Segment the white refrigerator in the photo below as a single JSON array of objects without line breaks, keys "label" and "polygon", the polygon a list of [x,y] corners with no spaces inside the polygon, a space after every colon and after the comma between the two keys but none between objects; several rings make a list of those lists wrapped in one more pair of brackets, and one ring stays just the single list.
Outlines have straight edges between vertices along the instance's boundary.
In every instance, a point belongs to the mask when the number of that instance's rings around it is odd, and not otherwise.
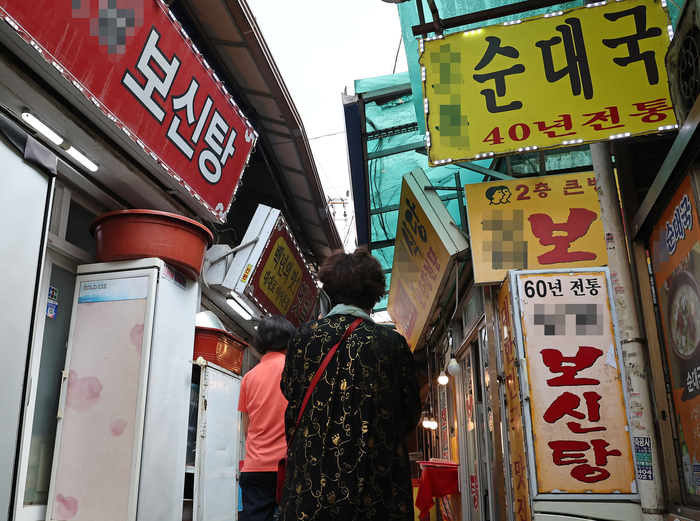
[{"label": "white refrigerator", "polygon": [[198,299],[198,285],[159,259],[152,259],[79,266],[61,395],[58,425],[46,519],[80,521],[178,521],[182,519],[188,420],[192,368],[191,364]]}]

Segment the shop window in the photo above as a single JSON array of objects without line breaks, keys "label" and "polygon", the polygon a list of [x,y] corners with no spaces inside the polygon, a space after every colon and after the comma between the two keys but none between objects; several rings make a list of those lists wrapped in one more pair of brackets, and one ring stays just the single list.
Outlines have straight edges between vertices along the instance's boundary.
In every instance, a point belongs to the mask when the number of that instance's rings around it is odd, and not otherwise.
[{"label": "shop window", "polygon": [[85,197],[68,186],[60,183],[56,184],[49,230],[50,247],[56,250],[81,264],[94,262],[96,248],[95,241],[89,230],[92,222],[97,216],[108,210],[94,200]]},{"label": "shop window", "polygon": [[96,215],[83,207],[72,200],[69,209],[67,226],[65,239],[70,243],[95,256],[95,241],[90,232],[89,228]]},{"label": "shop window", "polygon": [[468,292],[467,303],[462,310],[462,320],[463,336],[468,336],[471,330],[482,316],[484,308],[482,300],[482,289],[472,286]]}]

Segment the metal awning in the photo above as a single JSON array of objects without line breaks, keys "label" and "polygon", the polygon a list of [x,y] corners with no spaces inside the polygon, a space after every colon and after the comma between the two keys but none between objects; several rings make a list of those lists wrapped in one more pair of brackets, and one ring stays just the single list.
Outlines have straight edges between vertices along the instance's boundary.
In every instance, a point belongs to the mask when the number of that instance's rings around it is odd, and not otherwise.
[{"label": "metal awning", "polygon": [[[188,19],[195,25],[206,49],[218,63],[215,67],[226,83],[233,86],[229,90],[246,99],[237,101],[261,136],[259,147],[269,148],[268,160],[281,172],[286,201],[298,219],[310,248],[318,260],[330,254],[333,249],[342,248],[342,242],[334,222],[329,213],[324,193],[302,121],[253,15],[245,0],[176,0],[170,7],[176,13],[184,8]],[[248,181],[245,173],[243,179],[244,186]]]}]

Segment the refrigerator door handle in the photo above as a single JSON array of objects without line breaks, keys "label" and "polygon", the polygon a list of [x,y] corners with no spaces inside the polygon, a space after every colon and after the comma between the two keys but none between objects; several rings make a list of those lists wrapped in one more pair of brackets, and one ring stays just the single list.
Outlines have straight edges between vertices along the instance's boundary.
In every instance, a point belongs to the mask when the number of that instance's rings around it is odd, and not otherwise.
[{"label": "refrigerator door handle", "polygon": [[27,386],[26,400],[25,407],[28,407],[30,402],[31,397],[32,383],[32,376],[33,375],[29,374]]},{"label": "refrigerator door handle", "polygon": [[59,399],[59,406],[56,418],[58,419],[62,419],[64,413],[62,408],[63,398],[64,384],[68,377],[69,372],[65,370],[61,372],[61,379]]}]

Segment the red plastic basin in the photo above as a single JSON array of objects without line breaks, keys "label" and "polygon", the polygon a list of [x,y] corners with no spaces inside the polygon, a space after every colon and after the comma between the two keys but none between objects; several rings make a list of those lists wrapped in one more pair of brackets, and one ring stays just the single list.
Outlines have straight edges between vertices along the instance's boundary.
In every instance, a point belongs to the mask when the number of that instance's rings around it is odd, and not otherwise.
[{"label": "red plastic basin", "polygon": [[89,228],[96,241],[96,257],[98,262],[107,262],[129,260],[152,257],[160,258],[195,281],[200,277],[205,251],[213,244],[213,235],[205,226],[191,219],[166,212],[136,209],[105,213],[94,220]]},{"label": "red plastic basin", "polygon": [[213,328],[197,326],[195,329],[195,340],[193,354],[194,361],[200,356],[207,360],[227,369],[237,374],[241,373],[243,357],[246,348],[248,344],[234,336],[223,330]]}]

